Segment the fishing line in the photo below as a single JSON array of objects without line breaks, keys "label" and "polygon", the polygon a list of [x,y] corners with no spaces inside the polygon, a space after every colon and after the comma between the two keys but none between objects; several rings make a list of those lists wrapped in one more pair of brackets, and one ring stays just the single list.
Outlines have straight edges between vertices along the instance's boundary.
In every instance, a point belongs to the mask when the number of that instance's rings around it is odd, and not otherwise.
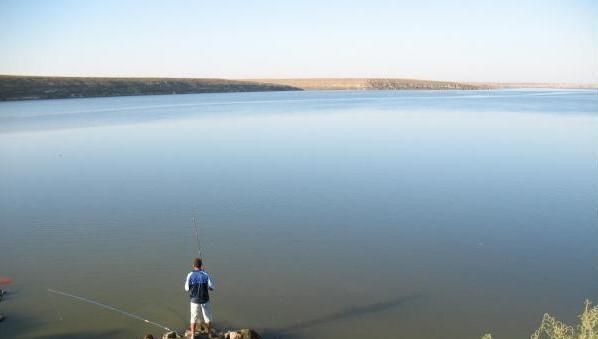
[{"label": "fishing line", "polygon": [[194,226],[196,240],[197,244],[197,248],[199,257],[203,259],[201,254],[201,250],[199,234],[199,227],[197,221],[195,217],[192,218],[192,219]]},{"label": "fishing line", "polygon": [[109,305],[98,302],[93,300],[78,296],[68,293],[52,289],[47,289],[48,292],[72,298],[77,300],[95,305],[109,310],[114,311],[126,316],[142,321],[146,323],[163,329],[170,332],[174,332],[173,330],[161,324],[154,322],[132,313],[124,311]]}]

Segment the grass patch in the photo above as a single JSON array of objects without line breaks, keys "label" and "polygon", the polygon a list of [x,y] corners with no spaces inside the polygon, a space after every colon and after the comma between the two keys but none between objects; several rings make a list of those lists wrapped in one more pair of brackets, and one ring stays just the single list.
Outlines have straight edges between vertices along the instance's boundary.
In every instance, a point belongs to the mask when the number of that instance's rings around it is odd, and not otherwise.
[{"label": "grass patch", "polygon": [[[589,300],[586,300],[583,312],[579,315],[580,323],[575,326],[568,325],[552,316],[546,313],[543,318],[539,328],[530,336],[530,339],[598,339],[598,306],[593,306]],[[486,334],[481,337],[481,339],[492,339],[492,334]]]}]

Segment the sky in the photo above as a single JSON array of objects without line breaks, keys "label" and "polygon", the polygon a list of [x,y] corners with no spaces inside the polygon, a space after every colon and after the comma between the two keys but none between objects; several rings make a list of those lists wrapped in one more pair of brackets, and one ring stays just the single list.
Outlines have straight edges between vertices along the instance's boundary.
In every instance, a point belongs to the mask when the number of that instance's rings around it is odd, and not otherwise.
[{"label": "sky", "polygon": [[111,0],[61,1],[0,0],[0,74],[62,76],[191,77],[233,78],[387,77],[458,81],[513,82],[598,83],[598,0],[505,0],[446,1],[330,0],[241,0],[145,1]]}]

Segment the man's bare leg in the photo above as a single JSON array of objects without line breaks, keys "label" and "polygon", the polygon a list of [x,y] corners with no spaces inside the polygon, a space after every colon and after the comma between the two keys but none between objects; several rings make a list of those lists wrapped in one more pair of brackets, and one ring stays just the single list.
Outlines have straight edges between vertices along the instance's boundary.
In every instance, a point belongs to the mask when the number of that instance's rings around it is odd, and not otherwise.
[{"label": "man's bare leg", "polygon": [[196,323],[194,322],[190,324],[191,338],[195,338]]},{"label": "man's bare leg", "polygon": [[212,323],[210,322],[206,322],[206,326],[209,339],[210,338],[215,338],[216,336],[212,326]]}]

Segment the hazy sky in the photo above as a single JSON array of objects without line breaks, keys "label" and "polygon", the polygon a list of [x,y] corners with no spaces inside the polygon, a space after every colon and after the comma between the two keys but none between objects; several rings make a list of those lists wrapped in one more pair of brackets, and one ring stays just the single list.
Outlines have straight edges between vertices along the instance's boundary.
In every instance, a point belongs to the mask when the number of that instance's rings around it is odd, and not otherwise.
[{"label": "hazy sky", "polygon": [[0,0],[0,74],[93,76],[150,76],[247,78],[274,77],[397,77],[465,81],[598,82],[598,0],[426,1],[347,0],[343,1],[310,0],[278,1],[243,0],[145,1],[54,1]]}]

